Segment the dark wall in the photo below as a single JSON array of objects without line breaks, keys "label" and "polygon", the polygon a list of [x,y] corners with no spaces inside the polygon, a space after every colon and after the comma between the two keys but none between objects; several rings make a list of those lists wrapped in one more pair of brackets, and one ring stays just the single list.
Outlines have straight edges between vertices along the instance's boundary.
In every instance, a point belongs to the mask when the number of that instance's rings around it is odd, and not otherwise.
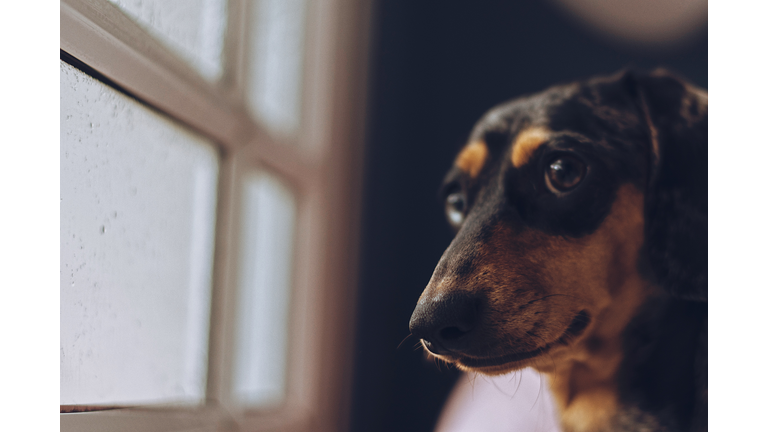
[{"label": "dark wall", "polygon": [[644,69],[664,66],[707,88],[707,38],[705,29],[693,41],[671,51],[642,50],[613,44],[585,30],[543,0],[454,1],[380,0],[376,8],[368,125],[361,266],[352,419],[353,432],[402,431],[427,431],[433,428],[442,405],[458,374],[453,368],[437,367],[412,348],[418,342],[410,337],[397,347],[408,334],[408,321],[417,300],[451,235],[436,196],[440,182],[476,120],[491,106],[525,93],[540,91],[553,84],[598,74],[607,74],[628,66]]}]

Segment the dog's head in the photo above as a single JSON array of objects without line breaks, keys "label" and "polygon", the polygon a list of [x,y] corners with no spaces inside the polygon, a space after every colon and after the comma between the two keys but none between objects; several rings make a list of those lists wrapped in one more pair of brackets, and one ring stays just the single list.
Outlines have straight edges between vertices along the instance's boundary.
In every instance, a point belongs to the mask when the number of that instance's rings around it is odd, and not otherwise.
[{"label": "dog's head", "polygon": [[640,75],[629,72],[553,88],[536,95],[518,99],[492,109],[477,124],[446,177],[442,193],[447,217],[457,234],[444,253],[410,320],[410,330],[433,355],[464,368],[495,375],[533,364],[541,368],[560,359],[584,356],[615,340],[644,300],[657,291],[694,301],[707,300],[707,93],[663,72]]}]

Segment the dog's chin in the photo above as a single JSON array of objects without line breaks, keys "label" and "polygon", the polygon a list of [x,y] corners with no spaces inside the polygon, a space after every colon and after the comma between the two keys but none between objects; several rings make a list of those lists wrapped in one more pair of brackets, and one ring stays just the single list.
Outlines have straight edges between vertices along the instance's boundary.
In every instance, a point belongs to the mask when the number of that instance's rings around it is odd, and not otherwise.
[{"label": "dog's chin", "polygon": [[[539,359],[548,354],[550,354],[550,350],[538,352],[533,352],[525,353],[524,358],[516,358],[517,356],[510,356],[506,355],[497,357],[476,358],[453,353],[449,354],[435,354],[424,348],[428,356],[445,362],[453,365],[464,372],[475,372],[491,376],[504,374],[531,366],[535,365]],[[556,349],[551,351],[558,351]]]},{"label": "dog's chin", "polygon": [[578,338],[584,334],[591,321],[589,314],[585,311],[581,311],[574,318],[568,327],[556,341],[530,351],[522,352],[515,352],[489,357],[474,357],[458,353],[443,354],[439,355],[430,352],[431,355],[438,359],[454,364],[461,370],[481,373],[487,375],[499,375],[534,365],[544,356],[553,359],[560,353],[565,350]]}]

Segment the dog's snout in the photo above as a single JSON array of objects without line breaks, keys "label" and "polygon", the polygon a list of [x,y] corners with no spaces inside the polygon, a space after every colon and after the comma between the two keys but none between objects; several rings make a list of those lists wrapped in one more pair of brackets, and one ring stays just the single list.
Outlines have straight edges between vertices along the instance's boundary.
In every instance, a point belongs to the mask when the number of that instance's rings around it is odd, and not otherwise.
[{"label": "dog's snout", "polygon": [[437,298],[425,299],[419,303],[414,311],[409,324],[411,334],[423,340],[428,349],[435,354],[442,354],[452,351],[460,351],[467,347],[469,336],[477,326],[480,315],[481,302],[479,297],[470,293],[454,293],[449,295],[441,296]]}]

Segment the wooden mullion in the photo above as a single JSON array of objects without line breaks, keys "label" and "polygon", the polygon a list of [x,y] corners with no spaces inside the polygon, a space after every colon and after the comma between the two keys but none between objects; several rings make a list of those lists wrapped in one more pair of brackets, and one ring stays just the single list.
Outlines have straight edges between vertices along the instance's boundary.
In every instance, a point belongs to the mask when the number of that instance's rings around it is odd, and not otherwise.
[{"label": "wooden mullion", "polygon": [[[114,6],[105,0],[61,0],[61,49],[108,79],[121,90],[206,136],[227,151],[231,152],[245,146],[255,147],[253,151],[246,152],[266,164],[279,175],[287,177],[294,183],[303,184],[316,170],[314,158],[301,149],[282,142],[267,132],[252,120],[237,96],[242,86],[242,71],[234,71],[227,84],[221,86],[208,82]],[[240,67],[241,42],[227,42],[227,67]],[[227,34],[228,38],[237,37],[243,32],[235,28]],[[233,27],[242,27],[243,23],[234,23]]]}]

